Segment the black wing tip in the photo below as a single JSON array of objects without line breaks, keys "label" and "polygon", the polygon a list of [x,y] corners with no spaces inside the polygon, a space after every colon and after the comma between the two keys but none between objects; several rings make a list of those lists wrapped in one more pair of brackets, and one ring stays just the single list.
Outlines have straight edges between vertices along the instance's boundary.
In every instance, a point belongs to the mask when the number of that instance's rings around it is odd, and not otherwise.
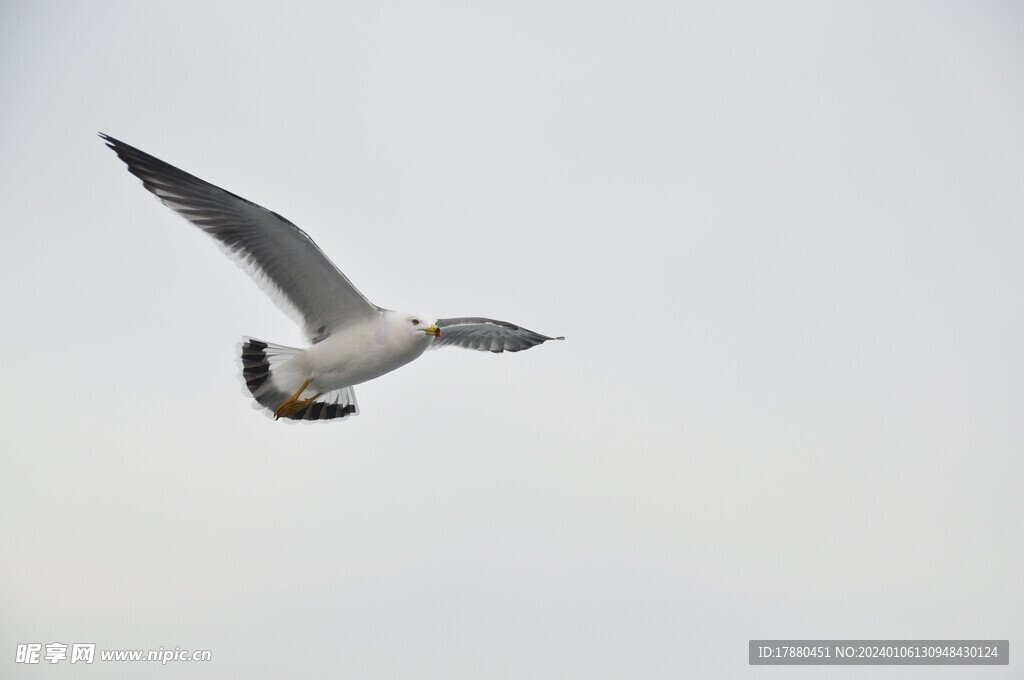
[{"label": "black wing tip", "polygon": [[133,159],[138,156],[158,162],[165,165],[169,165],[145,152],[106,133],[102,132],[96,133],[105,143],[107,147],[111,149],[123,160],[128,164],[131,157]]},{"label": "black wing tip", "polygon": [[109,148],[116,150],[116,145],[118,141],[107,134],[103,132],[97,132],[98,137],[104,141],[105,145]]},{"label": "black wing tip", "polygon": [[133,153],[144,153],[128,144],[103,132],[96,133],[104,142],[106,146],[115,152],[119,158],[128,163],[127,156]]}]

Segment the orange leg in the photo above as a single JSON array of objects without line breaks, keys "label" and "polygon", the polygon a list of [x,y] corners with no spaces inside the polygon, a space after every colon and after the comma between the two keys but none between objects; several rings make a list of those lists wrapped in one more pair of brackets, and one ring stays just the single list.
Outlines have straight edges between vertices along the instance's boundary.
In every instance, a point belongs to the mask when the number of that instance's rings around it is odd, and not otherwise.
[{"label": "orange leg", "polygon": [[301,410],[309,405],[323,393],[319,393],[306,399],[298,399],[313,379],[309,377],[298,390],[291,395],[274,410],[274,414],[275,420],[281,417],[287,417]]}]

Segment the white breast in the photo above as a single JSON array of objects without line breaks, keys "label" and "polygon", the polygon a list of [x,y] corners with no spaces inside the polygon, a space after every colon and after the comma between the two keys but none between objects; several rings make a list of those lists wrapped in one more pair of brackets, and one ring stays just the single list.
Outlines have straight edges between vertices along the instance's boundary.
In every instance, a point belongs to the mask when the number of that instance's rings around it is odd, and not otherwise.
[{"label": "white breast", "polygon": [[429,345],[429,339],[414,333],[404,327],[390,323],[383,315],[376,319],[340,330],[304,351],[305,367],[311,372],[313,379],[310,387],[323,392],[359,384],[383,375],[408,363],[420,356]]}]

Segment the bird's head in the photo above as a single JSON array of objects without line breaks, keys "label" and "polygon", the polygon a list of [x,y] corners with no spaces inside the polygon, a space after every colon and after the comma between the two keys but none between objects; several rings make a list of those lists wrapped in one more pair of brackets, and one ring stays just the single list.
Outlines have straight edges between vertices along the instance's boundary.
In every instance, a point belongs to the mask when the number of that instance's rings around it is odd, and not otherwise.
[{"label": "bird's head", "polygon": [[411,313],[400,312],[392,314],[391,322],[399,327],[404,329],[418,339],[429,339],[434,337],[441,338],[441,330],[437,323],[437,319],[431,315],[423,313]]}]

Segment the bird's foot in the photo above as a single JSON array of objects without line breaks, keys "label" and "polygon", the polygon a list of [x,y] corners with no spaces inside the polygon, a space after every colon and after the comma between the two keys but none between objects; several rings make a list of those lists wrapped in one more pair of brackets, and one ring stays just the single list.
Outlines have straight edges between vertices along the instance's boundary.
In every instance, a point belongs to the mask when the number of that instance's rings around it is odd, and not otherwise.
[{"label": "bird's foot", "polygon": [[298,412],[307,407],[317,399],[323,393],[318,393],[306,399],[299,398],[311,382],[312,378],[308,378],[298,390],[291,395],[274,410],[274,416],[275,420],[283,417],[288,417]]}]

